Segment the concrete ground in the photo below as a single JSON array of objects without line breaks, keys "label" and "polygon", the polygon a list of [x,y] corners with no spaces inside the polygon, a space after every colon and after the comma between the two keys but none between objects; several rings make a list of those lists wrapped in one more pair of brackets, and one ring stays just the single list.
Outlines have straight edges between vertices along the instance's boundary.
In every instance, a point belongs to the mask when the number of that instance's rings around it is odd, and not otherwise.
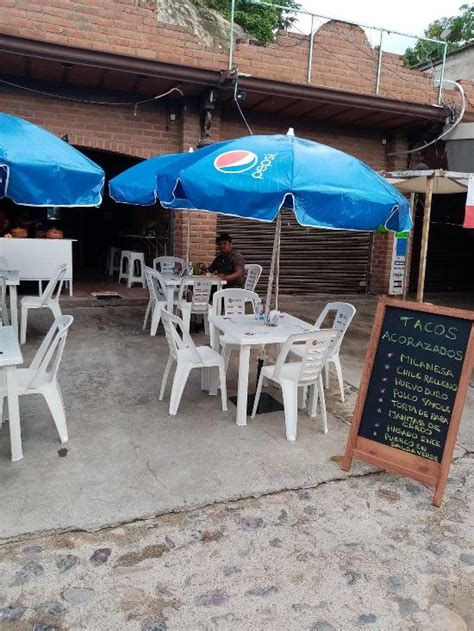
[{"label": "concrete ground", "polygon": [[[285,440],[283,413],[260,415],[245,428],[235,425],[235,407],[230,403],[228,413],[221,412],[219,399],[201,392],[199,372],[192,373],[177,416],[168,416],[169,395],[163,403],[158,400],[159,385],[169,349],[161,328],[156,338],[142,331],[143,307],[87,307],[69,308],[75,319],[68,339],[60,374],[60,381],[65,402],[70,440],[65,451],[60,444],[46,404],[40,396],[21,399],[21,411],[24,459],[13,465],[9,460],[8,426],[2,428],[0,447],[0,505],[8,508],[0,515],[0,538],[39,531],[69,528],[93,528],[156,515],[162,512],[293,488],[312,486],[344,475],[330,456],[343,454],[356,390],[349,385],[357,381],[367,336],[363,316],[374,308],[371,304],[363,306],[345,345],[354,358],[346,361],[347,402],[341,405],[335,392],[329,393],[328,404],[331,414],[328,434],[324,435],[317,420],[301,415],[296,444]],[[31,315],[25,357],[27,361],[32,357],[51,321],[50,312],[37,312]],[[235,393],[237,360],[235,356],[228,376],[229,394]],[[314,313],[315,304],[302,302],[291,310],[299,315]],[[367,467],[355,465],[354,474],[365,472]]]},{"label": "concrete ground", "polygon": [[[200,392],[198,374],[192,377],[177,417],[167,415],[167,402],[159,403],[157,393],[167,350],[163,335],[152,338],[141,331],[142,307],[70,307],[75,320],[67,345],[60,378],[67,410],[70,440],[65,450],[58,442],[45,403],[34,397],[21,401],[25,459],[19,463],[9,463],[8,430],[4,427],[0,433],[0,629],[47,631],[66,629],[163,631],[169,629],[310,629],[317,631],[355,629],[466,630],[474,627],[472,615],[472,493],[472,428],[474,388],[470,389],[444,503],[441,509],[431,507],[431,491],[416,483],[356,464],[347,476],[340,467],[376,302],[371,298],[354,297],[358,312],[342,347],[347,399],[342,405],[333,387],[328,395],[329,434],[322,434],[318,423],[301,414],[297,443],[285,441],[282,413],[262,415],[242,429],[235,426],[235,407],[222,414],[218,400]],[[280,307],[311,321],[327,298],[285,299]],[[49,314],[33,314],[24,358],[31,357],[50,323]],[[228,377],[231,392],[236,383],[235,361]]]}]

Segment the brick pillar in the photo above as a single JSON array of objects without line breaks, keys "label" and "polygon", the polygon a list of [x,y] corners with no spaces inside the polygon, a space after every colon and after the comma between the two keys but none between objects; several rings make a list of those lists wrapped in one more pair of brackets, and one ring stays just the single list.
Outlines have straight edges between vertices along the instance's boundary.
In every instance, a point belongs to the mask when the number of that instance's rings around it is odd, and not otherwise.
[{"label": "brick pillar", "polygon": [[[202,262],[210,265],[215,255],[215,243],[217,220],[217,215],[213,213],[202,213],[195,211],[191,211],[191,236],[190,259],[193,263]],[[182,120],[181,151],[188,151],[191,146],[196,151],[200,138],[200,118],[197,103],[188,103],[183,111]],[[188,225],[188,211],[175,211],[174,226],[174,251],[177,256],[185,257]],[[217,111],[213,116],[212,131],[212,141],[219,141],[220,125],[220,115]]]},{"label": "brick pillar", "polygon": [[394,238],[393,233],[375,233],[373,239],[371,261],[371,266],[369,288],[370,293],[375,294],[384,294],[388,293],[393,246],[393,240]]},{"label": "brick pillar", "polygon": [[[387,294],[389,289],[390,274],[393,250],[393,243],[394,237],[393,233],[375,233],[373,239],[369,291],[374,294]],[[407,137],[397,130],[395,133],[388,137],[385,147],[386,157],[386,168],[388,171],[399,170],[404,170],[408,168],[408,164],[409,154],[397,153],[408,149],[408,142]]]}]

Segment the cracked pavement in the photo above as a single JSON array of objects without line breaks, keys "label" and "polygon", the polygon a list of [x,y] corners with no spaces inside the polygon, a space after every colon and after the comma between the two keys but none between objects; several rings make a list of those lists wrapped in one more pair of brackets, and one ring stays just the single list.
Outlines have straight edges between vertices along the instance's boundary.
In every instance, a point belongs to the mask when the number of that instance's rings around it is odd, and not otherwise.
[{"label": "cracked pavement", "polygon": [[147,631],[189,629],[304,629],[322,631],[371,628],[380,630],[463,631],[473,628],[472,589],[474,558],[472,551],[472,457],[464,456],[453,464],[447,495],[441,509],[432,508],[428,490],[412,481],[380,473],[370,473],[360,477],[323,483],[314,488],[283,492],[166,515],[152,520],[89,532],[78,531],[46,536],[40,535],[2,544],[0,567],[0,628],[20,630],[85,629],[92,631],[124,629]]}]

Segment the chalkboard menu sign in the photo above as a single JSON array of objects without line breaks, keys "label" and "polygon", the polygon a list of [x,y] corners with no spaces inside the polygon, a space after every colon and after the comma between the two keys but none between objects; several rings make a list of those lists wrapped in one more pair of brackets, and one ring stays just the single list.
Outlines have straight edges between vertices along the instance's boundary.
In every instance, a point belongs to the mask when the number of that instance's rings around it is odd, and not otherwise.
[{"label": "chalkboard menu sign", "polygon": [[446,482],[473,362],[474,348],[473,322],[474,313],[429,305],[385,299],[379,303],[343,465],[343,469],[349,469],[352,458],[361,459],[386,469],[400,473],[436,487],[434,505],[440,505]]}]

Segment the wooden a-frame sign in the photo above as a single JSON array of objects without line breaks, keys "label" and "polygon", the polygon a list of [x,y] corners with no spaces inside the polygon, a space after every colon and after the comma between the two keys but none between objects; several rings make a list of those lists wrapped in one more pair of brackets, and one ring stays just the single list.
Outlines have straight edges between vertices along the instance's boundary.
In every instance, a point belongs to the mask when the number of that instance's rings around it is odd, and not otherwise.
[{"label": "wooden a-frame sign", "polygon": [[342,466],[342,470],[349,471],[353,458],[410,478],[435,488],[433,504],[439,507],[443,498],[459,427],[466,394],[474,362],[474,312],[385,298],[378,305]]}]

